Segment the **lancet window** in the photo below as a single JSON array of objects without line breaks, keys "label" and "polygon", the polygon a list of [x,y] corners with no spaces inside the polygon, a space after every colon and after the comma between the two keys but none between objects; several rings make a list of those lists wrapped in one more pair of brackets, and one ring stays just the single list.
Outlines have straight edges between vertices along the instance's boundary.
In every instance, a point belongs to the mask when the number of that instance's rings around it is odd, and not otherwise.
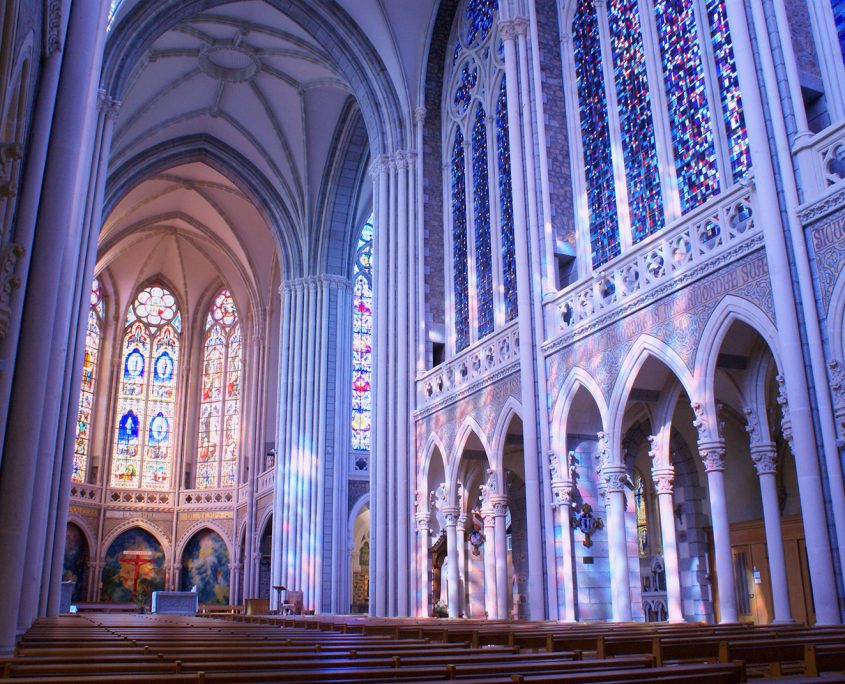
[{"label": "lancet window", "polygon": [[[610,0],[600,3],[589,0],[575,0],[570,18],[573,67],[584,174],[581,191],[589,224],[592,268],[602,265],[746,176],[751,163],[730,27],[724,0]],[[648,78],[652,63],[660,78]],[[668,131],[668,141],[656,135],[659,130]],[[661,164],[660,159],[672,160],[670,164]]]},{"label": "lancet window", "polygon": [[102,332],[105,315],[105,304],[99,280],[95,278],[92,284],[86,330],[86,338],[81,382],[72,470],[72,482],[82,483],[86,481],[90,451],[92,419],[97,378],[99,357],[102,340]]},{"label": "lancet window", "polygon": [[140,290],[128,310],[124,328],[111,467],[111,487],[165,489],[170,487],[174,445],[174,420],[181,332],[181,315],[175,296],[160,283],[154,282]]},{"label": "lancet window", "polygon": [[834,16],[835,25],[838,37],[840,47],[843,57],[844,62],[845,60],[845,0],[831,0],[831,3]]},{"label": "lancet window", "polygon": [[373,320],[372,262],[373,254],[373,219],[372,214],[361,230],[356,251],[353,276],[352,359],[352,394],[351,445],[353,450],[369,451],[371,442],[373,353],[372,348]]},{"label": "lancet window", "polygon": [[205,323],[203,369],[200,392],[196,485],[198,489],[207,488],[230,487],[236,484],[238,463],[240,451],[240,433],[242,361],[241,329],[237,309],[230,291],[223,288],[213,301]]},{"label": "lancet window", "polygon": [[495,331],[517,315],[515,251],[510,151],[503,44],[497,33],[498,0],[465,0],[458,9],[450,43],[449,60],[444,90],[444,105],[448,113],[444,121],[444,157],[449,160],[445,181],[449,189],[451,230],[447,231],[451,270],[451,325],[456,353]]}]

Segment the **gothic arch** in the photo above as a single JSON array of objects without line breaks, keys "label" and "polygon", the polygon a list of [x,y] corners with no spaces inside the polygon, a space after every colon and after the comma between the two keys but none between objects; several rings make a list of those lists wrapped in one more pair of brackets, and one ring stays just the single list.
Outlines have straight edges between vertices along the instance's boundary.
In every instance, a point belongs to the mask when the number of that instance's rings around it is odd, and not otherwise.
[{"label": "gothic arch", "polygon": [[367,492],[360,496],[350,508],[347,518],[347,536],[346,540],[347,544],[347,550],[354,546],[354,525],[357,517],[363,509],[366,506],[370,504],[370,494]]},{"label": "gothic arch", "polygon": [[572,404],[579,390],[583,388],[593,400],[599,412],[603,428],[606,429],[608,425],[608,409],[604,394],[595,379],[583,368],[576,366],[571,368],[556,397],[552,409],[550,431],[553,450],[560,455],[564,453],[566,449],[565,438],[566,440],[567,425]]},{"label": "gothic arch", "polygon": [[448,485],[448,496],[450,505],[459,505],[456,499],[457,479],[464,449],[470,437],[474,434],[480,442],[492,467],[491,453],[493,454],[490,443],[481,427],[472,416],[467,416],[457,434],[452,447],[451,455],[446,464],[446,478]]},{"label": "gothic arch", "polygon": [[845,331],[843,327],[845,323],[845,271],[842,271],[838,278],[831,293],[827,314],[827,327],[830,343],[830,348],[832,356],[837,359],[845,359]]},{"label": "gothic arch", "polygon": [[[443,445],[442,441],[436,432],[431,432],[427,438],[421,454],[417,476],[417,489],[421,492],[427,492],[428,484],[428,479],[432,460],[435,450],[439,452],[443,467],[444,473],[447,471],[446,462],[446,456],[447,452]],[[427,493],[425,495],[427,500]]]},{"label": "gothic arch", "polygon": [[165,531],[152,522],[139,518],[133,518],[117,526],[104,538],[99,550],[99,562],[103,564],[107,553],[113,543],[122,533],[137,527],[147,532],[153,536],[160,545],[165,556],[164,561],[166,567],[173,557],[172,550],[173,550],[172,543]]},{"label": "gothic arch", "polygon": [[522,408],[518,401],[514,397],[509,397],[506,401],[499,415],[493,434],[492,450],[488,452],[490,455],[489,460],[491,467],[496,473],[500,475],[497,479],[497,485],[500,487],[504,486],[502,474],[502,458],[504,450],[506,437],[512,421],[516,416],[523,421]]},{"label": "gothic arch", "polygon": [[67,519],[68,524],[72,523],[78,527],[83,535],[88,546],[89,552],[89,561],[93,561],[93,555],[96,551],[97,546],[95,541],[96,537],[94,533],[89,528],[83,516],[70,512],[69,511]]},{"label": "gothic arch", "polygon": [[627,400],[641,368],[649,357],[653,357],[664,364],[671,371],[690,397],[698,396],[692,391],[695,386],[693,376],[680,356],[670,347],[660,340],[649,335],[641,335],[636,341],[621,364],[609,404],[608,421],[605,428],[609,433],[610,454],[617,454],[621,452],[612,446],[621,444],[623,423]]},{"label": "gothic arch", "polygon": [[780,367],[778,355],[777,332],[769,317],[760,309],[743,298],[728,294],[718,304],[709,318],[702,333],[696,355],[694,368],[695,386],[701,394],[694,395],[700,400],[710,400],[714,396],[715,371],[719,351],[731,326],[737,322],[745,323],[762,337],[775,359],[776,364]]},{"label": "gothic arch", "polygon": [[212,531],[220,536],[226,545],[230,560],[230,562],[234,563],[234,540],[231,539],[229,534],[218,524],[210,520],[203,520],[197,522],[186,530],[181,537],[178,543],[174,557],[177,563],[180,563],[187,544],[195,535],[205,529]]}]

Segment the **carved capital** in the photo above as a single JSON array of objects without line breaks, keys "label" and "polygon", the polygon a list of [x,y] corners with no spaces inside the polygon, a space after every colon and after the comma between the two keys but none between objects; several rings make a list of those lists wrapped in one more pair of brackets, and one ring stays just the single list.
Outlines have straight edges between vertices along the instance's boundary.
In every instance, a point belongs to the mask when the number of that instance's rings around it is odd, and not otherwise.
[{"label": "carved capital", "polygon": [[670,466],[671,467],[655,469],[652,472],[652,478],[658,495],[663,494],[673,494],[674,485],[674,468]]},{"label": "carved capital", "polygon": [[417,107],[414,111],[414,120],[416,125],[420,126],[424,124],[427,111],[425,107]]},{"label": "carved capital", "polygon": [[404,171],[408,169],[409,160],[408,157],[408,153],[405,151],[399,151],[394,155],[394,159],[396,167],[399,171]]},{"label": "carved capital", "polygon": [[705,468],[706,473],[725,470],[725,448],[723,442],[713,442],[707,443],[703,442],[699,442],[699,453]]},{"label": "carved capital", "polygon": [[444,517],[446,526],[457,526],[460,514],[460,509],[456,506],[445,506],[439,510]]},{"label": "carved capital", "polygon": [[504,41],[514,41],[518,35],[518,31],[515,20],[501,20],[498,24],[499,36]]},{"label": "carved capital", "polygon": [[494,517],[505,517],[508,505],[508,497],[503,495],[494,495],[491,499],[490,505],[492,506]]},{"label": "carved capital", "polygon": [[121,106],[121,102],[112,98],[105,90],[101,89],[98,91],[97,106],[99,111],[103,112],[107,119],[115,120],[119,113]]},{"label": "carved capital", "polygon": [[553,498],[552,507],[561,507],[568,510],[571,505],[573,497],[573,491],[571,485],[568,483],[557,482],[552,484],[552,490]]},{"label": "carved capital", "polygon": [[771,443],[757,445],[751,448],[750,454],[758,475],[772,474],[776,474],[777,470],[777,454],[775,445]]},{"label": "carved capital", "polygon": [[388,155],[382,154],[375,157],[371,163],[369,173],[375,180],[380,174],[388,172],[388,161],[389,159]]},{"label": "carved capital", "polygon": [[530,28],[530,22],[528,18],[520,16],[521,17],[515,17],[511,20],[513,23],[515,33],[517,37],[522,36],[527,36]]},{"label": "carved capital", "polygon": [[607,493],[623,492],[628,482],[627,470],[625,466],[605,464],[602,474]]}]

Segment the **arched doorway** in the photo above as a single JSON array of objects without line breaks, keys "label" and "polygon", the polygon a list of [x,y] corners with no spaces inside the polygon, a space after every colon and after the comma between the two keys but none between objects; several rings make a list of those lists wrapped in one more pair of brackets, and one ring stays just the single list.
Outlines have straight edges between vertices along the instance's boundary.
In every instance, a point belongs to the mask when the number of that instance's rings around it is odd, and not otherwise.
[{"label": "arched doorway", "polygon": [[90,550],[86,537],[78,525],[71,522],[67,525],[64,557],[62,581],[73,581],[74,585],[71,599],[74,603],[83,600],[87,596],[88,582],[88,575],[87,568]]},{"label": "arched doorway", "polygon": [[164,563],[165,559],[162,545],[154,535],[138,526],[122,532],[110,545],[104,559],[101,600],[108,602],[128,602],[149,603],[153,591],[164,590],[165,585]]},{"label": "arched doorway", "polygon": [[369,497],[365,496],[353,506],[349,521],[349,546],[350,590],[349,609],[350,613],[367,613],[369,609],[370,583],[370,518]]}]

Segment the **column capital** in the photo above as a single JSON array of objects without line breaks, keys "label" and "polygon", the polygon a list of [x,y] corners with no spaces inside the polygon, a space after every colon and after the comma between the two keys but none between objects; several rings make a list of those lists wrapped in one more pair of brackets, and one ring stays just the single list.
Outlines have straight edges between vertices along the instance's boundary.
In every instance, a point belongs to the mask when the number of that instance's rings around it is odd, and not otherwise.
[{"label": "column capital", "polygon": [[401,150],[396,152],[394,156],[394,162],[397,169],[401,171],[407,170],[409,162],[408,154],[405,150]]},{"label": "column capital", "polygon": [[751,458],[755,466],[758,476],[769,474],[776,474],[777,470],[777,451],[774,443],[769,442],[764,444],[753,445],[750,450]]},{"label": "column capital", "polygon": [[115,120],[119,113],[121,106],[121,101],[115,99],[108,94],[104,89],[99,89],[97,96],[97,103],[98,111],[103,112],[107,119]]},{"label": "column capital", "polygon": [[498,23],[499,36],[504,41],[514,41],[518,35],[518,31],[515,19],[511,19],[509,20],[500,20]]},{"label": "column capital", "polygon": [[369,172],[372,177],[375,178],[382,173],[387,173],[389,157],[385,154],[381,154],[374,158],[370,166]]},{"label": "column capital", "polygon": [[416,528],[417,532],[430,532],[430,514],[428,510],[422,513],[418,512],[415,516]]},{"label": "column capital", "polygon": [[498,494],[490,496],[490,504],[493,509],[494,517],[503,517],[506,515],[506,511],[508,504],[508,497],[505,495]]},{"label": "column capital", "polygon": [[445,506],[439,509],[445,519],[446,526],[456,526],[457,524],[460,513],[460,508],[457,506]]},{"label": "column capital", "polygon": [[605,464],[602,471],[602,475],[607,493],[623,492],[628,480],[627,468],[625,466],[616,464]]},{"label": "column capital", "polygon": [[415,123],[420,126],[424,124],[427,111],[425,107],[421,106],[415,109],[413,114]]},{"label": "column capital", "polygon": [[672,494],[674,487],[674,480],[675,472],[672,466],[664,467],[652,469],[652,478],[658,495],[663,494]]},{"label": "column capital", "polygon": [[699,454],[704,464],[705,472],[725,471],[725,445],[723,440],[714,440],[709,442],[701,441],[698,444]]},{"label": "column capital", "polygon": [[573,496],[573,490],[571,482],[552,482],[552,493],[553,495],[552,508],[563,508],[568,510],[571,505]]}]

